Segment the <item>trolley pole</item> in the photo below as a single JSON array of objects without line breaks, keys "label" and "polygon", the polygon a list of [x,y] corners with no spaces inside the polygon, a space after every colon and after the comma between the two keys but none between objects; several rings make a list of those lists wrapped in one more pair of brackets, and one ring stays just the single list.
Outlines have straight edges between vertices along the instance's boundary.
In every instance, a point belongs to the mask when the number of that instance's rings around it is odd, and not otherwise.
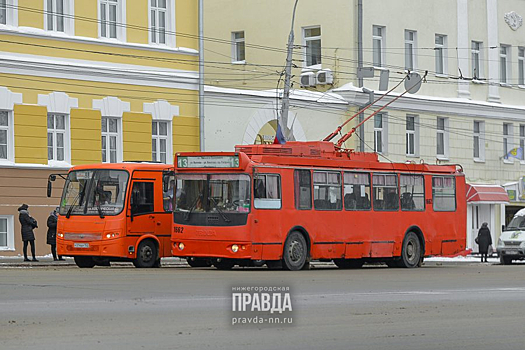
[{"label": "trolley pole", "polygon": [[294,38],[294,23],[296,8],[299,0],[296,0],[294,5],[292,19],[291,30],[289,36],[287,50],[287,54],[285,70],[285,75],[283,97],[281,114],[281,118],[278,121],[281,127],[281,129],[286,140],[294,140],[294,138],[292,130],[288,128],[289,99],[292,61]]}]

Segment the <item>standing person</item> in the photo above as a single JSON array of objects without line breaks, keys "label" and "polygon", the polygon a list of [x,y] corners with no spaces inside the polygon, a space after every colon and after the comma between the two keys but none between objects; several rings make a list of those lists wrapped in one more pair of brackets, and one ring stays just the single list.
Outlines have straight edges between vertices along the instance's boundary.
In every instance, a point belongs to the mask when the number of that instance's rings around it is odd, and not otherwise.
[{"label": "standing person", "polygon": [[479,247],[479,251],[481,254],[481,262],[487,262],[487,258],[489,246],[492,244],[492,240],[489,228],[488,227],[488,223],[484,222],[479,230],[478,235],[476,239],[476,243],[477,243]]},{"label": "standing person", "polygon": [[28,211],[28,204],[23,204],[18,208],[19,214],[19,220],[21,225],[21,229],[22,239],[24,243],[23,249],[24,257],[24,261],[30,261],[27,256],[27,248],[28,244],[31,244],[32,261],[37,262],[35,250],[35,236],[33,230],[34,228],[38,228],[37,223],[35,219],[31,217]]},{"label": "standing person", "polygon": [[58,212],[58,208],[57,208],[51,212],[47,220],[47,225],[48,229],[47,234],[47,244],[51,246],[51,252],[53,256],[54,261],[61,260],[61,261],[66,260],[61,257],[59,255],[57,259],[56,248],[56,236],[57,228]]}]

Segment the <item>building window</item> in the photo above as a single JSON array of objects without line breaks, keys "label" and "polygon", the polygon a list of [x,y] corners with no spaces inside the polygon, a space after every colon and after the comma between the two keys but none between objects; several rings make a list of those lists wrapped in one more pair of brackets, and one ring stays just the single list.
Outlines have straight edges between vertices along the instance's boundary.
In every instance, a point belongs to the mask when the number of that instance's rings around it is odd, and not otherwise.
[{"label": "building window", "polygon": [[167,0],[151,0],[150,6],[151,34],[151,42],[159,44],[166,44],[167,17]]},{"label": "building window", "polygon": [[10,136],[10,130],[9,115],[7,111],[0,111],[0,160],[8,160],[9,156],[8,152],[9,148]]},{"label": "building window", "polygon": [[152,121],[152,160],[158,162],[167,163],[167,159],[168,145],[170,141],[169,132],[169,127],[168,122],[160,121]]},{"label": "building window", "polygon": [[415,70],[416,66],[416,45],[417,35],[416,31],[405,30],[405,69],[411,70]]},{"label": "building window", "polygon": [[510,53],[510,46],[506,45],[501,45],[500,48],[500,83],[507,84],[509,83],[510,73],[510,59],[509,61]]},{"label": "building window", "polygon": [[521,86],[525,86],[525,48],[523,47],[519,47],[518,50],[518,84]]},{"label": "building window", "polygon": [[482,59],[482,42],[472,41],[471,53],[472,61],[472,76],[474,79],[478,79],[482,77],[482,67],[483,67],[481,63]]},{"label": "building window", "polygon": [[115,163],[119,161],[118,156],[120,153],[119,131],[120,127],[120,118],[106,117],[102,117],[102,162],[107,163]]},{"label": "building window", "polygon": [[435,58],[436,70],[436,74],[447,74],[446,60],[447,54],[446,50],[447,40],[447,36],[435,34]]},{"label": "building window", "polygon": [[520,133],[520,141],[521,155],[520,160],[525,160],[525,125],[521,124],[519,127]]},{"label": "building window", "polygon": [[379,113],[374,116],[374,151],[378,153],[386,153],[387,144],[386,142],[387,138],[386,118],[386,114],[382,113]]},{"label": "building window", "polygon": [[313,27],[309,28],[303,28],[303,32],[305,52],[304,51],[305,59],[305,63],[307,67],[321,65],[321,27]]},{"label": "building window", "polygon": [[66,161],[66,143],[67,137],[66,130],[67,115],[55,114],[48,114],[47,119],[47,127],[48,149],[48,161]]},{"label": "building window", "polygon": [[417,116],[413,116],[407,115],[406,120],[406,155],[409,156],[415,156],[416,154],[417,149],[416,120]]},{"label": "building window", "polygon": [[513,131],[513,127],[511,123],[503,123],[503,149],[504,159],[508,159],[508,154],[513,148],[513,141],[512,137]]},{"label": "building window", "polygon": [[482,161],[484,160],[484,126],[484,122],[480,121],[474,121],[473,140],[473,157],[475,160]]},{"label": "building window", "polygon": [[6,0],[0,0],[0,24],[7,24],[7,11]]},{"label": "building window", "polygon": [[18,0],[0,0],[0,24],[14,26],[18,26]]},{"label": "building window", "polygon": [[245,38],[244,31],[241,31],[237,32],[232,32],[232,61],[235,62],[244,62],[245,60]]},{"label": "building window", "polygon": [[117,26],[118,20],[117,18],[119,13],[118,8],[119,5],[118,0],[100,0],[100,36],[107,38],[117,38]]},{"label": "building window", "polygon": [[376,67],[383,67],[385,63],[385,54],[384,50],[385,44],[385,27],[381,26],[373,26],[373,65]]},{"label": "building window", "polygon": [[14,250],[14,236],[13,215],[2,215],[0,218],[0,250]]},{"label": "building window", "polygon": [[448,118],[437,117],[437,133],[436,137],[437,143],[437,148],[436,153],[438,158],[448,158]]},{"label": "building window", "polygon": [[47,24],[46,29],[52,31],[64,32],[65,30],[64,16],[65,12],[64,5],[65,0],[46,0],[46,12]]}]

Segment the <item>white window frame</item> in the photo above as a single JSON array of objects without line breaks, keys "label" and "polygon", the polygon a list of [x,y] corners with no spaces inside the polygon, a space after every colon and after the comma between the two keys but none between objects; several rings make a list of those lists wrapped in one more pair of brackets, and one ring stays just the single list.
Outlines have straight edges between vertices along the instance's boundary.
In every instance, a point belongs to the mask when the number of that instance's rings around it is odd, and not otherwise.
[{"label": "white window frame", "polygon": [[[50,129],[48,124],[47,132],[49,141],[49,133],[52,137],[52,150],[53,154],[52,159],[49,159],[49,154],[48,152],[48,163],[66,162],[70,164],[69,144],[68,139],[69,141],[68,130],[70,129],[69,124],[69,115],[65,114],[57,113],[48,113],[47,116],[49,119],[50,115],[53,119],[53,128]],[[63,136],[64,160],[58,160],[58,148],[57,144],[58,134],[62,134]],[[56,117],[60,116],[64,117],[64,129],[56,129]],[[47,148],[49,153],[49,143],[48,141],[48,146]]]},{"label": "white window frame", "polygon": [[[303,52],[304,60],[303,64],[305,68],[314,69],[321,69],[322,67],[322,35],[321,26],[319,25],[314,25],[316,26],[312,26],[304,27],[302,28],[303,46]],[[315,41],[319,39],[321,50],[319,58],[319,62],[316,64],[310,65],[306,64],[308,63],[307,45],[309,41]],[[319,28],[321,35],[315,36],[306,37],[306,31],[312,29],[317,29],[315,28]]]},{"label": "white window frame", "polygon": [[484,162],[485,160],[485,123],[486,122],[482,121],[475,120],[473,126],[477,123],[479,128],[478,132],[476,132],[474,127],[473,128],[473,141],[475,142],[477,136],[478,152],[478,156],[477,158],[474,154],[474,148],[473,151],[473,158],[475,162]]},{"label": "white window frame", "polygon": [[[386,26],[373,25],[372,30],[372,46],[373,54],[372,61],[374,67],[384,67],[386,63],[386,55],[385,51],[386,43]],[[375,34],[376,29],[380,30],[380,35]],[[378,45],[379,52],[376,51],[376,41]],[[376,58],[379,58],[380,62],[376,62]]]},{"label": "white window frame", "polygon": [[503,151],[503,159],[505,163],[512,163],[514,158],[509,159],[507,156],[508,152],[509,152],[514,148],[513,129],[513,123],[503,123],[502,133],[503,135],[503,145],[502,143]]},{"label": "white window frame", "polygon": [[14,164],[15,160],[14,131],[14,104],[22,104],[22,93],[15,93],[11,92],[8,88],[0,86],[0,110],[7,111],[8,115],[8,140],[7,159],[0,159],[0,164],[7,164],[9,165]]},{"label": "white window frame", "polygon": [[[419,118],[417,115],[407,114],[406,117],[405,130],[406,128],[405,147],[405,151],[406,156],[411,157],[419,157],[419,127],[418,129],[419,122]],[[408,129],[409,120],[413,118],[413,129]]]},{"label": "white window frame", "polygon": [[[232,63],[237,64],[245,64],[246,62],[246,56],[245,35],[245,31],[235,31],[231,33],[231,39],[232,45],[231,49],[232,53]],[[238,52],[239,52],[238,48],[241,43],[243,44],[242,50],[243,50],[244,59],[240,59]],[[237,38],[235,34],[239,34],[242,33],[242,38]]]},{"label": "white window frame", "polygon": [[[448,36],[441,34],[435,34],[435,58],[436,72],[436,76],[440,76],[444,77],[448,76]],[[438,65],[441,64],[442,72],[438,72]],[[438,38],[442,39],[443,43],[437,43]]]},{"label": "white window frame", "polygon": [[[484,75],[483,54],[483,42],[473,40],[471,43],[471,69],[472,77],[476,79],[482,79]],[[477,72],[474,71],[478,68]]]},{"label": "white window frame", "polygon": [[[148,41],[150,45],[165,46],[172,47],[172,48],[176,47],[176,23],[175,0],[166,0],[166,24],[165,32],[166,38],[165,43],[159,43],[152,40],[152,35],[156,33],[156,29],[152,29],[152,11],[156,10],[151,5],[151,0],[147,0],[148,6]],[[156,40],[158,40],[158,36],[155,34]]]},{"label": "white window frame", "polygon": [[5,15],[5,23],[0,22],[0,26],[3,25],[14,26],[18,26],[18,0],[3,0],[6,2]]},{"label": "white window frame", "polygon": [[[106,122],[106,131],[101,130],[101,163],[118,163],[122,162],[123,149],[122,148],[123,143],[122,140],[122,118],[115,117],[111,116],[101,116],[101,126],[105,119]],[[111,148],[110,150],[111,142],[111,137],[115,137],[115,162],[111,162]],[[109,120],[111,119],[116,121],[117,131],[113,132],[109,131]],[[106,160],[103,159],[102,154],[104,148],[102,145],[103,137],[106,137],[105,147],[106,151]]]},{"label": "white window frame", "polygon": [[[69,35],[74,35],[74,13],[75,15],[74,6],[74,0],[63,0],[63,15],[62,13],[63,21],[63,31],[58,30],[57,20],[59,16],[55,14],[56,8],[56,0],[44,0],[44,29],[48,31],[57,32],[62,32]],[[49,8],[49,1],[51,1],[53,8]],[[49,21],[50,19],[51,16],[51,22]],[[50,29],[50,25],[52,26]]]},{"label": "white window frame", "polygon": [[[511,71],[511,45],[505,45],[501,44],[499,48],[499,67],[500,85],[506,86],[511,85],[510,80],[512,76]],[[505,51],[504,53],[502,52],[503,48]]]},{"label": "white window frame", "polygon": [[[379,113],[375,115],[377,116],[381,116],[381,127],[376,127],[375,116],[374,118],[374,151],[381,154],[387,154],[388,150],[388,122],[387,113]],[[381,140],[381,150],[378,150],[377,145],[377,140],[379,137]],[[380,137],[377,136],[380,134]]]},{"label": "white window frame", "polygon": [[518,85],[521,87],[525,87],[525,47],[520,46],[519,48],[518,46]]},{"label": "white window frame", "polygon": [[[101,117],[116,118],[118,119],[117,128],[118,133],[117,144],[117,162],[119,163],[123,161],[123,125],[122,118],[124,112],[130,112],[130,102],[125,102],[114,96],[110,96],[99,100],[93,100],[93,109],[101,111]],[[100,150],[101,160],[102,162],[102,146]],[[99,125],[102,126],[102,118]],[[102,128],[101,130],[101,137],[102,135]],[[102,137],[101,139],[101,146],[102,144]]]},{"label": "white window frame", "polygon": [[[98,37],[110,40],[126,41],[126,0],[118,0],[116,4],[116,23],[115,21],[116,38],[111,38],[111,29],[109,17],[109,6],[112,2],[108,0],[98,0],[97,7],[99,23],[98,24]],[[103,24],[102,15],[102,6],[104,3],[106,7],[105,10],[106,19]],[[102,28],[105,24],[106,34],[104,37]]]},{"label": "white window frame", "polygon": [[[437,159],[444,160],[448,160],[449,158],[449,118],[443,117],[437,117],[436,124],[436,155]],[[440,136],[442,137],[443,141],[443,154],[438,153],[439,148],[438,143]],[[443,122],[443,129],[440,129],[440,120],[444,121]]]},{"label": "white window frame", "polygon": [[[153,129],[152,132],[152,161],[156,161],[168,164],[170,158],[168,154],[173,153],[169,150],[171,149],[170,144],[172,144],[172,122],[165,120],[152,120],[152,125],[157,122],[157,134],[153,134]],[[160,148],[161,139],[165,140],[166,144],[166,157],[165,162],[162,161],[160,155],[161,155]],[[166,124],[167,135],[160,135],[160,130],[159,126],[161,122]],[[153,157],[153,142],[155,142],[156,147],[155,157]]]},{"label": "white window frame", "polygon": [[[405,30],[404,32],[405,54],[405,69],[413,71],[417,69],[417,31],[411,30]],[[409,66],[408,61],[408,57],[411,57],[412,63],[412,67],[407,67]],[[413,39],[408,39],[407,36],[410,33],[414,34],[413,35]],[[410,54],[408,51],[409,46],[410,48]]]},{"label": "white window frame", "polygon": [[174,117],[179,116],[179,106],[172,105],[168,102],[164,100],[159,100],[153,103],[144,103],[143,108],[144,113],[152,114],[152,121],[163,121],[168,122],[168,137],[169,139],[167,143],[167,164],[173,164],[173,124],[172,122]]},{"label": "white window frame", "polygon": [[8,126],[0,126],[0,130],[7,130],[7,158],[5,159],[0,158],[0,164],[6,163],[11,164],[9,163],[14,163],[14,115],[13,110],[0,109],[3,112],[7,112],[7,116]]},{"label": "white window frame", "polygon": [[525,124],[521,124],[519,125],[520,139],[520,146],[522,150],[521,153],[521,157],[520,161],[523,162],[525,161]]},{"label": "white window frame", "polygon": [[13,251],[15,250],[14,229],[14,216],[12,215],[0,215],[0,220],[6,220],[7,222],[7,245],[5,246],[0,246],[0,251]]}]

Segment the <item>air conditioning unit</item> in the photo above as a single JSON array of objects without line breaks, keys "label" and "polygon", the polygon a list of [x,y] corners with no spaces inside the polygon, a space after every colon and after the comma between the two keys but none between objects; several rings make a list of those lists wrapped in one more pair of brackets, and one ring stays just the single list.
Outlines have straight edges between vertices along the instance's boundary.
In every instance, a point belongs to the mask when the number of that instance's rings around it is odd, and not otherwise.
[{"label": "air conditioning unit", "polygon": [[332,84],[333,84],[333,74],[331,70],[329,69],[323,69],[318,71],[316,76],[317,84],[321,85]]},{"label": "air conditioning unit", "polygon": [[306,87],[315,86],[316,84],[316,76],[314,72],[305,72],[300,75],[300,79],[301,87]]}]

